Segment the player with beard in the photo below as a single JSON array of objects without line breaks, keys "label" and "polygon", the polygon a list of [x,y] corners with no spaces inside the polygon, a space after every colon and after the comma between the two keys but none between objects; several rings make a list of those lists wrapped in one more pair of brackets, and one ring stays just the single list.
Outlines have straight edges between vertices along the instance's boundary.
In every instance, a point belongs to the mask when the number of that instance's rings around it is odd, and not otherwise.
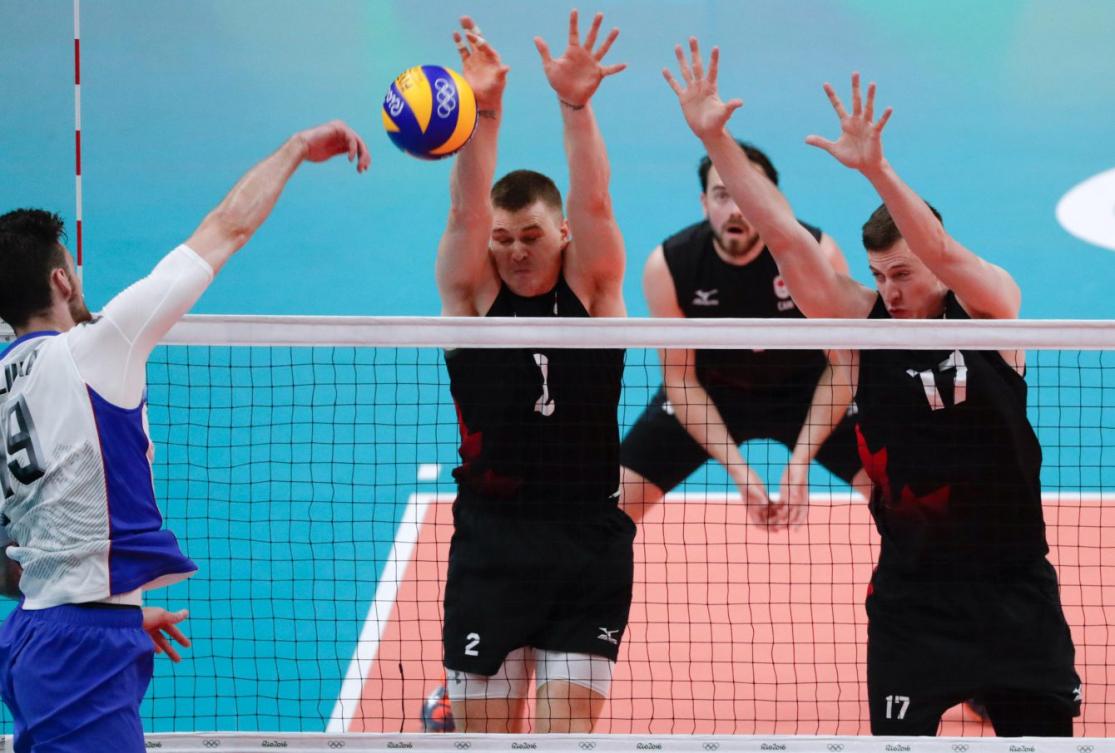
[{"label": "player with beard", "polygon": [[154,495],[146,409],[146,361],[153,348],[204,292],[213,277],[265,220],[291,176],[303,161],[320,162],[345,153],[363,172],[371,160],[361,139],[344,124],[337,121],[298,133],[244,176],[185,242],[165,256],[149,275],[115,296],[96,318],[89,313],[71,256],[62,244],[63,222],[55,213],[25,208],[0,215],[0,315],[19,335],[0,355],[0,535],[0,568],[5,592],[21,599],[0,630],[0,694],[12,713],[16,751],[141,753],[145,748],[139,708],[152,675],[154,649],[178,658],[167,638],[189,645],[177,626],[187,614],[142,606],[144,592],[184,580],[198,570],[163,523]]},{"label": "player with beard", "polygon": [[[1024,352],[982,350],[864,350],[853,357],[858,447],[873,486],[870,507],[882,542],[868,594],[867,690],[872,733],[882,735],[934,735],[945,710],[973,696],[983,701],[997,735],[1069,736],[1082,699],[1071,634],[1062,610],[1056,573],[1049,561],[1040,487],[1042,450],[1028,418]],[[852,75],[853,110],[850,114],[829,84],[824,87],[842,127],[837,142],[812,135],[805,140],[866,177],[884,201],[863,226],[863,239],[877,290],[872,290],[830,267],[814,237],[799,226],[785,198],[750,169],[725,127],[741,100],[720,101],[716,86],[719,53],[714,47],[706,76],[695,38],[690,40],[691,61],[687,62],[680,46],[675,49],[685,86],[664,71],[692,131],[701,139],[731,194],[766,239],[804,314],[817,317],[892,319],[1016,319],[1022,292],[1009,273],[964,247],[945,230],[938,213],[900,178],[883,154],[881,133],[891,114],[889,107],[876,121],[873,83],[861,97],[859,75]]]},{"label": "player with beard", "polygon": [[[725,466],[757,524],[774,527],[803,522],[808,508],[808,468],[814,458],[843,481],[864,486],[851,419],[846,416],[851,397],[847,353],[797,350],[663,350],[664,383],[621,445],[623,507],[636,520],[711,457]],[[732,199],[707,155],[699,163],[700,199],[705,219],[674,234],[653,250],[645,266],[643,283],[651,314],[658,317],[719,318],[802,318],[769,249]],[[773,439],[793,450],[780,482],[781,502],[772,507],[761,477],[741,455],[740,444],[753,439]],[[751,144],[736,142],[755,172],[777,187],[779,175],[766,155]],[[800,223],[818,242],[830,266],[846,274],[847,263],[833,239],[814,226]]]}]

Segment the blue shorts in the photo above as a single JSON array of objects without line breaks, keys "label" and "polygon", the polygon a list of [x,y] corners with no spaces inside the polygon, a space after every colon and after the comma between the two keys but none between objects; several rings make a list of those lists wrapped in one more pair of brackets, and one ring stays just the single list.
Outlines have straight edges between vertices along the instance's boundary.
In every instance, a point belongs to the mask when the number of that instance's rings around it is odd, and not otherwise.
[{"label": "blue shorts", "polygon": [[0,695],[13,714],[15,753],[88,753],[92,751],[112,751],[116,753],[139,753],[145,750],[139,707],[150,681],[153,668],[153,644],[142,628],[142,611],[137,607],[89,606],[66,605],[40,610],[15,609],[0,629]]}]

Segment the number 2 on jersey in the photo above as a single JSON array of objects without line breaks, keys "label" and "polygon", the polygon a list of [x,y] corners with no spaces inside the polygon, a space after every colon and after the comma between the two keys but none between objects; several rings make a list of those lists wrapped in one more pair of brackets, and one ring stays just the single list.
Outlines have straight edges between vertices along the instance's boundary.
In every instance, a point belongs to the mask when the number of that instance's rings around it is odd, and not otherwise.
[{"label": "number 2 on jersey", "polygon": [[0,409],[0,430],[2,430],[3,442],[0,448],[0,457],[3,461],[0,471],[0,487],[5,498],[13,495],[8,473],[23,484],[28,485],[42,477],[45,472],[42,464],[43,456],[36,436],[34,424],[25,398],[21,395],[10,399]]},{"label": "number 2 on jersey", "polygon": [[534,353],[533,358],[541,373],[542,379],[542,392],[534,406],[534,411],[545,417],[551,416],[554,412],[556,407],[553,399],[550,394],[548,382],[549,360],[545,354],[539,353]]}]

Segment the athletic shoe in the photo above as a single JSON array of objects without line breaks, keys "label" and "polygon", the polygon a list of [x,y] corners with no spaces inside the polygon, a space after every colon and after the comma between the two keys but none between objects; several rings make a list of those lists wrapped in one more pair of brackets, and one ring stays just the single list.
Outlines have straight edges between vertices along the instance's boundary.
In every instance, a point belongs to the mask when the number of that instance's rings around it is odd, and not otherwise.
[{"label": "athletic shoe", "polygon": [[425,732],[454,732],[456,728],[452,712],[451,704],[445,686],[439,686],[429,694],[422,707],[421,716],[422,725]]}]

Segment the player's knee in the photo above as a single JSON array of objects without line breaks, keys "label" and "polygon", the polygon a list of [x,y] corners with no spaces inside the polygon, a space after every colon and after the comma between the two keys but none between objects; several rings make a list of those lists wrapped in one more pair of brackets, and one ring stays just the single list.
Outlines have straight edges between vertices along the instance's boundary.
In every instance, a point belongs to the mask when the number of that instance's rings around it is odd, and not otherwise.
[{"label": "player's knee", "polygon": [[647,508],[659,502],[664,497],[664,492],[658,487],[636,472],[625,467],[621,467],[620,500],[620,506],[635,522],[639,522]]},{"label": "player's knee", "polygon": [[475,699],[459,700],[453,699],[452,704],[454,722],[458,732],[473,733],[522,733],[525,728],[522,712],[522,702],[514,699]]},{"label": "player's knee", "polygon": [[586,733],[591,732],[604,704],[605,696],[586,686],[562,680],[552,680],[539,687],[538,694],[536,727],[540,733]]}]

